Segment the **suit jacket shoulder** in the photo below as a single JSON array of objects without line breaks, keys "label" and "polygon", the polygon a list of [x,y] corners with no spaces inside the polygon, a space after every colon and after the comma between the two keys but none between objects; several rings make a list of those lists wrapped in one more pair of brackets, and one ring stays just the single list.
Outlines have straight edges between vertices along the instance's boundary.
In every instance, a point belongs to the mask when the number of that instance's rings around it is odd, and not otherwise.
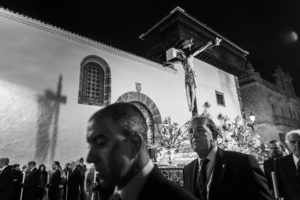
[{"label": "suit jacket shoulder", "polygon": [[174,200],[196,200],[196,198],[190,193],[179,186],[178,186],[167,179],[162,175],[159,169],[155,167],[151,172],[147,178],[147,179],[142,189],[138,199],[141,200],[154,200],[152,199],[159,200],[171,199]]},{"label": "suit jacket shoulder", "polygon": [[278,185],[280,196],[286,198],[284,199],[293,200],[299,200],[300,198],[300,184],[298,180],[297,181],[296,170],[296,166],[293,159],[293,155],[289,153],[289,155],[281,157],[275,160],[275,171],[278,183]]}]

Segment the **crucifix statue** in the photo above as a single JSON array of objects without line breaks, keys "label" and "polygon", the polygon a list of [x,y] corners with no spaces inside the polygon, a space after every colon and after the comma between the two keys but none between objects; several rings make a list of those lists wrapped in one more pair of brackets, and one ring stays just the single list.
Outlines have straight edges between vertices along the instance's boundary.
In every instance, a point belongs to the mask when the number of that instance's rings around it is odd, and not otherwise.
[{"label": "crucifix statue", "polygon": [[167,51],[167,59],[170,64],[170,62],[172,63],[179,62],[182,64],[185,71],[185,85],[186,93],[189,109],[193,116],[198,115],[196,100],[196,90],[197,86],[196,79],[196,75],[193,68],[193,60],[195,56],[196,56],[207,49],[212,47],[217,46],[220,44],[221,40],[220,38],[216,37],[215,42],[210,41],[205,45],[201,47],[198,47],[192,50],[193,41],[192,39],[184,41],[181,45],[180,49],[176,49],[172,48]]}]

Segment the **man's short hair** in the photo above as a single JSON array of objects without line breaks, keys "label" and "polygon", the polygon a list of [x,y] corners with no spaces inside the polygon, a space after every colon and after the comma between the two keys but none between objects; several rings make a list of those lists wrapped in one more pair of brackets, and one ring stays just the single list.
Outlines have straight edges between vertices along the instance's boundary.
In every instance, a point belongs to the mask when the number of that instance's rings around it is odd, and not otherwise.
[{"label": "man's short hair", "polygon": [[287,133],[285,139],[286,139],[286,143],[289,143],[288,137],[293,134],[296,134],[300,136],[300,129],[294,129],[296,130],[292,130]]},{"label": "man's short hair", "polygon": [[60,165],[59,161],[54,161],[53,163],[59,167],[60,167]]},{"label": "man's short hair", "polygon": [[213,139],[216,140],[218,136],[218,130],[215,124],[212,119],[208,118],[210,117],[200,116],[195,116],[197,117],[193,117],[191,121],[195,120],[197,119],[202,125],[206,125],[212,133]]},{"label": "man's short hair", "polygon": [[133,133],[137,133],[139,134],[144,138],[147,133],[148,127],[145,119],[142,113],[137,107],[132,104],[128,103],[114,103],[98,111],[94,114],[91,116],[90,121],[94,120],[96,123],[101,119],[105,119],[109,118],[110,119],[114,122],[119,125],[120,130],[126,137],[133,134]]},{"label": "man's short hair", "polygon": [[31,165],[29,166],[34,166],[35,167],[36,166],[36,162],[35,161],[32,161],[28,162],[28,166]]},{"label": "man's short hair", "polygon": [[12,165],[13,168],[20,167],[20,164],[16,163]]},{"label": "man's short hair", "polygon": [[1,158],[0,157],[0,162],[4,165],[8,165],[9,163],[9,158],[5,157]]},{"label": "man's short hair", "polygon": [[84,161],[83,157],[82,159],[81,157],[79,160],[80,163],[83,163]]}]

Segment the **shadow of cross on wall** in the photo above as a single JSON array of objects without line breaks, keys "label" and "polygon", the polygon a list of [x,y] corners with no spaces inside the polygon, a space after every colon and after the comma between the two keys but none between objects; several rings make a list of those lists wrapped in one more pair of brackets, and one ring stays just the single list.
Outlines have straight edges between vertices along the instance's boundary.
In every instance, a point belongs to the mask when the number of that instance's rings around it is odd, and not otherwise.
[{"label": "shadow of cross on wall", "polygon": [[[66,104],[67,97],[62,95],[62,75],[60,75],[57,85],[57,90],[58,91],[54,92],[48,89],[45,91],[44,95],[38,96],[38,119],[37,124],[38,122],[38,128],[36,138],[36,142],[35,159],[39,162],[44,163],[48,155],[51,163],[54,160],[55,156],[56,145],[58,133],[58,124],[59,120],[60,104]],[[51,133],[52,130],[52,135]],[[50,153],[49,151],[50,148]]]}]

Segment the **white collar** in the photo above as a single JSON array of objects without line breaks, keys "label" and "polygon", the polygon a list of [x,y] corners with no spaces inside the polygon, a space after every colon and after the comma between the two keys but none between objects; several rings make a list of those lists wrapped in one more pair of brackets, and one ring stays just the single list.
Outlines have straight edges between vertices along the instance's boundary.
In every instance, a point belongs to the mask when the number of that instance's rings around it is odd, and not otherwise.
[{"label": "white collar", "polygon": [[299,160],[299,158],[297,158],[293,153],[293,159],[297,170],[297,164]]},{"label": "white collar", "polygon": [[1,170],[2,172],[8,165],[4,166],[3,166]]},{"label": "white collar", "polygon": [[114,194],[119,194],[122,200],[137,200],[141,190],[148,176],[154,167],[154,165],[150,159],[149,161],[141,171],[132,179],[121,189],[118,189],[116,186]]}]

